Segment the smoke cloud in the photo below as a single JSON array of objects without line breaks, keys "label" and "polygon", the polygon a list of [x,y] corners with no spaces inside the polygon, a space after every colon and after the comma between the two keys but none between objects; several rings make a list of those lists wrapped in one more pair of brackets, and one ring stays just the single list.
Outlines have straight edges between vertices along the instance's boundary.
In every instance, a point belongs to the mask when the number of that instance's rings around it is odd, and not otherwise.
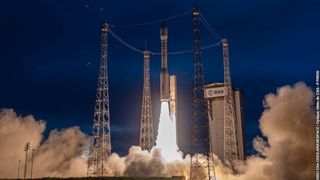
[{"label": "smoke cloud", "polygon": [[255,180],[253,179],[266,180],[280,179],[282,180],[315,179],[315,114],[312,107],[313,103],[313,91],[303,83],[296,83],[293,87],[285,86],[278,89],[276,94],[271,93],[265,96],[264,105],[265,109],[260,119],[260,128],[264,138],[260,137],[255,138],[253,142],[254,148],[260,153],[256,155],[249,157],[246,162],[237,162],[236,167],[241,174],[237,175],[233,175],[220,164],[217,168],[220,179],[235,180]]},{"label": "smoke cloud", "polygon": [[190,159],[188,155],[183,161],[179,160],[167,163],[162,155],[162,154],[160,149],[154,148],[149,153],[147,150],[143,150],[138,146],[132,146],[129,150],[128,156],[123,157],[119,157],[117,154],[113,153],[108,160],[107,165],[107,169],[109,170],[108,175],[113,176],[128,176],[145,177],[143,176],[152,177],[158,176],[160,177],[173,176],[177,176],[179,175],[184,176],[188,175],[189,171],[189,165]]},{"label": "smoke cloud", "polygon": [[[256,137],[253,142],[253,147],[257,150],[258,154],[247,157],[247,160],[243,162],[234,162],[234,166],[237,174],[224,165],[215,156],[215,172],[218,180],[275,180],[315,179],[314,165],[315,161],[315,114],[313,108],[313,92],[303,83],[298,83],[293,86],[286,86],[279,88],[275,94],[271,93],[265,96],[263,104],[265,109],[259,121],[261,130],[263,137]],[[73,127],[61,130],[62,131],[54,130],[49,133],[49,138],[43,141],[43,133],[45,129],[45,122],[36,120],[31,116],[19,116],[11,109],[2,109],[0,112],[0,178],[17,178],[17,173],[18,159],[22,160],[22,166],[24,163],[24,155],[23,147],[26,142],[32,142],[33,147],[37,147],[34,160],[34,177],[55,176],[63,177],[78,176],[86,176],[86,159],[80,157],[85,148],[88,143],[88,139],[86,135],[80,131],[79,127]],[[132,146],[127,156],[121,157],[114,152],[107,160],[107,173],[111,176],[170,176],[189,175],[190,157],[168,163],[164,159],[160,149],[153,148],[150,152],[141,150],[139,146]],[[22,177],[23,168],[20,169],[20,177]]]},{"label": "smoke cloud", "polygon": [[[33,146],[38,146],[42,138],[42,134],[45,129],[45,121],[37,121],[31,116],[20,117],[11,109],[0,109],[0,142],[1,146],[0,151],[0,178],[12,178],[17,177],[17,169],[19,160],[24,160],[24,146],[26,142],[31,142]],[[21,172],[23,171],[23,166],[21,166]],[[21,173],[20,177],[24,174]]]},{"label": "smoke cloud", "polygon": [[[59,131],[57,130],[52,130],[49,135],[48,139],[42,142],[43,138],[43,134],[46,125],[45,121],[36,121],[32,115],[24,116],[19,116],[11,109],[0,109],[0,141],[1,145],[0,152],[0,178],[17,178],[18,165],[19,159],[21,162],[19,177],[23,177],[25,158],[24,145],[28,142],[32,143],[32,148],[35,149],[34,156],[33,173],[33,177],[43,177],[54,176],[58,177],[77,176],[86,176],[86,161],[80,157],[80,156],[88,142],[86,135],[80,131],[79,127],[73,127]],[[27,173],[27,178],[30,177],[31,169],[31,156],[32,150],[29,152],[29,157]]]},{"label": "smoke cloud", "polygon": [[87,146],[89,142],[85,134],[80,131],[79,127],[72,127],[67,129],[63,129],[60,131],[54,130],[50,132],[49,137],[40,147],[35,157],[34,162],[37,162],[37,170],[35,175],[39,177],[48,176],[63,177],[86,176],[86,170],[87,166],[86,164],[86,160],[80,156],[83,152]]},{"label": "smoke cloud", "polygon": [[[17,178],[18,163],[21,159],[19,178],[23,177],[25,157],[24,146],[27,142],[31,142],[32,149],[36,149],[34,154],[33,177],[74,177],[87,176],[87,159],[81,157],[82,153],[86,150],[89,143],[88,138],[78,127],[73,127],[60,130],[52,130],[46,140],[43,140],[43,134],[45,130],[46,122],[41,120],[39,121],[35,120],[33,116],[19,116],[11,109],[0,109],[0,142],[2,146],[0,149],[0,178]],[[155,148],[150,152],[141,150],[139,146],[132,146],[129,150],[128,156],[120,157],[118,154],[114,153],[107,159],[107,174],[110,176],[162,176],[187,175],[189,171],[189,157],[182,161],[176,161],[167,163],[162,155],[161,150]],[[27,174],[27,178],[30,177],[31,167],[31,149],[29,156]]]}]

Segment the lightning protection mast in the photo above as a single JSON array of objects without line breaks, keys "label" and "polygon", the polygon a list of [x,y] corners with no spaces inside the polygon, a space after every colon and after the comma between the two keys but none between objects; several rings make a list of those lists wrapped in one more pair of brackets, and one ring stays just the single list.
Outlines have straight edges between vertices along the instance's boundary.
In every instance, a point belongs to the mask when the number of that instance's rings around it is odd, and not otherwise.
[{"label": "lightning protection mast", "polygon": [[200,29],[200,11],[198,6],[193,7],[193,21],[194,43],[194,54],[193,77],[193,101],[192,124],[192,152],[190,172],[190,180],[212,180],[211,171],[213,166],[211,158],[210,146],[209,135],[209,130],[208,111],[207,102],[204,97],[204,82],[203,65],[201,59]]},{"label": "lightning protection mast", "polygon": [[107,158],[111,155],[111,146],[110,123],[109,95],[108,82],[108,67],[107,63],[108,55],[108,37],[109,27],[108,23],[104,23],[101,28],[101,39],[100,56],[100,60],[99,75],[98,80],[96,97],[94,111],[93,123],[91,143],[90,148],[90,155],[88,161],[88,176],[106,176],[106,162]]},{"label": "lightning protection mast", "polygon": [[152,101],[151,96],[150,75],[150,57],[151,53],[148,50],[144,51],[144,84],[143,88],[142,105],[141,115],[140,134],[140,139],[139,144],[143,151],[144,150],[151,150],[154,145],[153,123],[152,116]]},{"label": "lightning protection mast", "polygon": [[223,39],[222,41],[223,51],[224,73],[224,82],[226,86],[227,90],[227,93],[224,99],[224,152],[224,156],[225,162],[229,163],[239,158],[238,157],[237,144],[236,145],[237,140],[236,135],[235,117],[234,100],[232,87],[230,71],[229,58],[229,47],[227,39]]}]

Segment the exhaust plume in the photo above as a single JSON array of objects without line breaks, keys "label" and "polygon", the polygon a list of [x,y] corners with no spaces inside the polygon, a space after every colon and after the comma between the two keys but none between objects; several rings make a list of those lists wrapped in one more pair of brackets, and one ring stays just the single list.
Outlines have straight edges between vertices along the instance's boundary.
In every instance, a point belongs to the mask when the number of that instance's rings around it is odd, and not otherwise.
[{"label": "exhaust plume", "polygon": [[156,148],[158,148],[161,152],[167,162],[171,162],[177,160],[181,160],[182,158],[182,153],[178,151],[177,140],[176,123],[176,119],[174,113],[171,117],[170,115],[169,106],[169,102],[161,102],[161,109],[159,121],[158,134],[156,141]]},{"label": "exhaust plume", "polygon": [[184,176],[188,175],[189,171],[189,165],[190,159],[188,155],[184,160],[179,160],[171,162],[167,162],[161,153],[161,150],[157,148],[153,148],[149,153],[147,150],[143,150],[138,146],[132,146],[129,150],[129,154],[124,157],[120,157],[118,154],[114,153],[108,158],[107,164],[108,176],[123,176],[146,177],[155,177]]}]

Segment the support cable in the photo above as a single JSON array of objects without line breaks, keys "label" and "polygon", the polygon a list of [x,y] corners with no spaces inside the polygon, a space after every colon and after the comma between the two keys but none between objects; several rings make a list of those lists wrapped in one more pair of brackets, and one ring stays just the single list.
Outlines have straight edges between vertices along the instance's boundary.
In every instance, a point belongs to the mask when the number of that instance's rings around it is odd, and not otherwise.
[{"label": "support cable", "polygon": [[203,23],[205,27],[213,36],[214,37],[220,39],[222,39],[222,36],[213,29],[212,26],[211,26],[203,15],[204,14],[200,14],[200,19],[202,23]]},{"label": "support cable", "polygon": [[[110,29],[109,28],[109,32],[115,39],[126,47],[138,53],[143,54],[144,54],[144,50],[142,50],[131,45],[122,39],[117,35]],[[194,49],[190,49],[188,50],[182,50],[178,51],[168,52],[168,55],[174,55],[189,54],[194,52]],[[203,50],[212,48],[220,45],[221,43],[221,41],[219,41],[213,44],[207,45],[202,47]],[[161,53],[159,52],[154,52],[150,51],[150,54],[153,55],[161,55]]]},{"label": "support cable", "polygon": [[[193,53],[194,51],[194,49],[190,49],[188,50],[184,50],[178,51],[168,52],[168,55],[177,55],[186,54]],[[222,43],[221,42],[220,40],[219,42],[217,42],[213,44],[207,45],[202,47],[202,50],[210,49],[211,48],[218,46]],[[161,53],[157,53],[151,52],[152,55],[161,55]]]},{"label": "support cable", "polygon": [[136,48],[133,46],[129,44],[116,35],[111,29],[109,32],[116,40],[117,40],[122,44],[132,50],[141,54],[145,53],[144,52],[143,50]]},{"label": "support cable", "polygon": [[168,21],[180,18],[181,17],[185,16],[191,13],[192,11],[192,9],[189,9],[187,10],[182,13],[168,17],[156,20],[144,22],[138,23],[127,25],[109,25],[113,28],[130,28],[142,26],[145,26],[153,24],[160,23],[164,21]]}]

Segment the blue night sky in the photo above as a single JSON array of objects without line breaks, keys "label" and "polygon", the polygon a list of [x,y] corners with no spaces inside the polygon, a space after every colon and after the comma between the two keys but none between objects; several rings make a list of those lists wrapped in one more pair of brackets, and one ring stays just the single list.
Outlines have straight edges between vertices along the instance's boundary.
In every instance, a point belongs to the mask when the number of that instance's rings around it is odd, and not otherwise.
[{"label": "blue night sky", "polygon": [[[100,26],[105,20],[114,25],[125,25],[159,19],[175,15],[192,8],[194,2],[190,0],[135,0],[104,1],[100,0],[36,0],[28,1],[2,0],[0,7],[0,108],[13,108],[19,115],[33,114],[35,118],[47,121],[47,132],[55,127],[59,129],[77,125],[89,135],[91,130],[99,61]],[[307,0],[303,1],[293,0],[222,0],[210,1],[199,1],[201,12],[215,30],[229,39],[232,80],[235,87],[240,88],[244,91],[245,125],[249,154],[252,152],[251,140],[259,134],[258,121],[263,111],[263,99],[266,94],[276,91],[277,87],[302,81],[313,88],[316,69],[320,68],[320,22],[320,2],[316,0]],[[113,151],[124,155],[130,146],[138,143],[143,79],[143,56],[119,44],[114,38],[109,38],[109,80],[111,115],[111,132]],[[193,54],[169,56],[169,73],[177,75],[178,85],[179,127],[184,130],[179,133],[181,142],[180,146],[183,151],[188,152],[190,145],[192,94]],[[159,30],[160,23],[147,26],[130,28],[113,28],[116,34],[134,46],[144,49],[146,40],[150,50],[160,52]],[[168,22],[169,34],[169,51],[192,49],[193,36],[192,27],[192,19],[191,14]],[[223,82],[223,72],[222,51],[220,47],[204,50],[202,55],[206,83]],[[153,56],[151,60],[151,73],[154,123],[156,128],[160,111],[159,90],[160,56]],[[202,45],[207,45],[218,41],[202,26]]]}]

